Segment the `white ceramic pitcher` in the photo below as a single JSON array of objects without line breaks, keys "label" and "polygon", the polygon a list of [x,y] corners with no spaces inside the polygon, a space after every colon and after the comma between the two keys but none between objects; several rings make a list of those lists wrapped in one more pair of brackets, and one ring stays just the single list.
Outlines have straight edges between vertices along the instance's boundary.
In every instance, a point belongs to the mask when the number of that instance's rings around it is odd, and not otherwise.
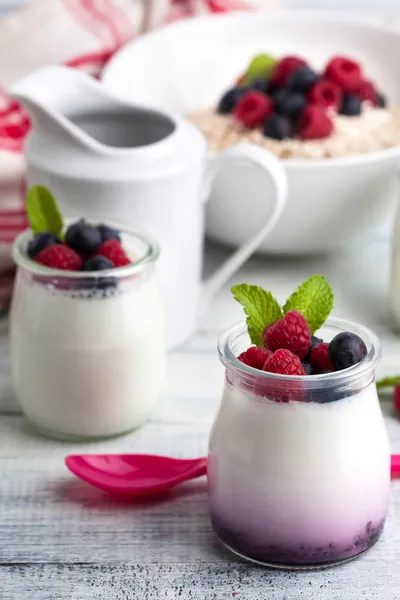
[{"label": "white ceramic pitcher", "polygon": [[[278,159],[253,145],[239,145],[228,150],[217,158],[207,162],[205,140],[195,127],[182,118],[125,103],[110,96],[100,83],[86,75],[65,67],[46,67],[30,74],[12,88],[11,93],[29,111],[34,125],[26,145],[26,156],[28,168],[28,185],[41,184],[49,187],[55,195],[64,214],[95,220],[123,222],[138,230],[146,230],[159,241],[161,248],[159,271],[166,314],[168,348],[175,347],[195,331],[198,315],[205,310],[215,292],[250,256],[273,228],[282,212],[287,194],[286,177]],[[201,284],[203,237],[203,203],[208,197],[212,180],[220,168],[228,162],[244,160],[255,164],[272,179],[275,191],[274,209],[259,224],[258,231],[231,256],[206,283]]]}]

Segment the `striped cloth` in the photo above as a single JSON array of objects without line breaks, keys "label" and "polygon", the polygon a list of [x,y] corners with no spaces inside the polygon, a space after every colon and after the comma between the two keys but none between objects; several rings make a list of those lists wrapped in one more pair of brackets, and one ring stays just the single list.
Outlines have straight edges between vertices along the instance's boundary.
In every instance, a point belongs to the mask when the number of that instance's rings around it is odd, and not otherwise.
[{"label": "striped cloth", "polygon": [[[96,77],[100,74],[103,66],[122,45],[144,32],[176,20],[202,14],[215,13],[248,7],[250,0],[172,0],[33,0],[0,22],[0,307],[9,301],[13,279],[13,266],[10,254],[11,243],[17,234],[27,226],[24,204],[25,187],[24,176],[23,143],[30,126],[29,118],[19,105],[7,95],[7,88],[19,78],[34,69],[49,63],[61,63],[84,70]],[[266,3],[274,0],[261,0]]]}]

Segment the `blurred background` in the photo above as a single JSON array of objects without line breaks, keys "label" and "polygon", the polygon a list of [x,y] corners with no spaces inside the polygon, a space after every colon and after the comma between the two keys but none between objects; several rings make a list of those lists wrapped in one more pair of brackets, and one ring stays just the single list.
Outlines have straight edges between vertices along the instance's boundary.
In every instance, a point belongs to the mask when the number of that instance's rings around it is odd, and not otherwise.
[{"label": "blurred background", "polygon": [[[288,8],[306,8],[329,9],[359,9],[373,11],[394,10],[400,12],[400,5],[399,0],[252,0],[253,4],[260,6],[282,5]],[[4,15],[16,8],[33,0],[0,0],[0,16]],[[41,0],[44,2],[53,0]]]}]

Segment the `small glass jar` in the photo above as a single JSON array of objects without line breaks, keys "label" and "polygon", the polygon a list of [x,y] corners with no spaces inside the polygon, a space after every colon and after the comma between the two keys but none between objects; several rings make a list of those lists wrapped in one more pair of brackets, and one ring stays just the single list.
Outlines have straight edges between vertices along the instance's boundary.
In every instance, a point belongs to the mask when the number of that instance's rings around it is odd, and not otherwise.
[{"label": "small glass jar", "polygon": [[253,369],[238,361],[237,356],[251,345],[245,323],[235,326],[222,336],[219,345],[219,356],[226,368],[225,386],[221,405],[210,436],[208,472],[210,509],[214,531],[225,546],[242,557],[260,564],[280,568],[294,569],[326,566],[346,561],[368,550],[380,538],[387,514],[390,485],[390,447],[375,385],[375,368],[380,358],[380,344],[376,336],[364,327],[333,318],[320,330],[323,340],[330,341],[339,331],[351,331],[363,339],[369,351],[361,363],[343,371],[304,377],[278,375]]},{"label": "small glass jar", "polygon": [[26,416],[40,431],[49,436],[70,440],[92,440],[122,434],[134,429],[146,421],[156,405],[162,389],[165,366],[165,354],[163,314],[155,269],[159,251],[158,246],[141,235],[125,230],[121,232],[123,246],[134,263],[120,268],[88,273],[83,271],[71,272],[50,269],[30,259],[25,252],[32,232],[25,232],[18,237],[13,247],[13,257],[18,267],[11,310],[11,347],[13,380],[16,397]]}]

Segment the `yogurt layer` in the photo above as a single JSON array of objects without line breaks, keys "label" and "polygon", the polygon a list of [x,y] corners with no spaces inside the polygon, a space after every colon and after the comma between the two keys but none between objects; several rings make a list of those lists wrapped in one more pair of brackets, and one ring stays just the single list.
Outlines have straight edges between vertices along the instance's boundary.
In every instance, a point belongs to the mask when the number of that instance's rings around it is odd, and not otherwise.
[{"label": "yogurt layer", "polygon": [[61,434],[96,437],[123,433],[142,424],[154,408],[160,395],[164,374],[163,319],[155,273],[140,273],[116,288],[87,295],[54,289],[36,282],[20,269],[15,286],[11,335],[13,376],[17,398],[28,418],[40,427]]},{"label": "yogurt layer", "polygon": [[209,492],[213,525],[220,538],[236,551],[256,560],[281,564],[312,564],[346,559],[363,551],[378,539],[383,527],[388,507],[390,480],[390,450],[374,383],[355,394],[333,402],[295,402],[281,403],[262,398],[233,386],[227,380],[220,410],[210,438]]}]

